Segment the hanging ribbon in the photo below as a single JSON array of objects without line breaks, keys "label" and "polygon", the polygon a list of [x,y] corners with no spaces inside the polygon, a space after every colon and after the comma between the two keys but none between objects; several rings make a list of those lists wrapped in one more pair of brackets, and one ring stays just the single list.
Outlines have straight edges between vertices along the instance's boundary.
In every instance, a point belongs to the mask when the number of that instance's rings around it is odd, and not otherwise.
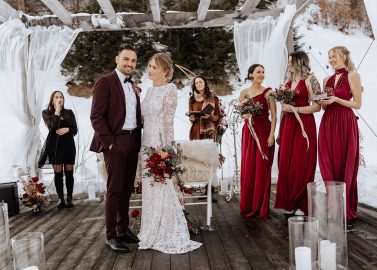
[{"label": "hanging ribbon", "polygon": [[303,137],[306,139],[307,143],[307,151],[309,148],[309,141],[307,133],[306,133],[301,119],[299,115],[295,109],[294,109],[292,105],[289,105],[296,118],[300,125],[302,132]]},{"label": "hanging ribbon", "polygon": [[262,156],[262,158],[268,160],[268,158],[264,153],[261,148],[261,146],[257,135],[253,127],[252,120],[252,116],[248,118],[248,126],[250,133],[255,140],[258,148]]}]

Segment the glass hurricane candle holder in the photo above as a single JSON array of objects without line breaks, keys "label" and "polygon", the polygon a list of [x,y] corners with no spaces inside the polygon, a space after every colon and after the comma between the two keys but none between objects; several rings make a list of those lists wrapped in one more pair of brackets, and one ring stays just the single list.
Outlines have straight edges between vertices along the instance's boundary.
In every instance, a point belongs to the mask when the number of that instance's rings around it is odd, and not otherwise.
[{"label": "glass hurricane candle holder", "polygon": [[10,245],[9,221],[8,216],[8,212],[7,203],[0,202],[0,269],[10,269],[11,260]]},{"label": "glass hurricane candle holder", "polygon": [[319,266],[321,270],[329,270],[348,269],[347,236],[346,205],[346,187],[344,182],[330,181],[319,182],[308,183],[307,187],[308,191],[308,210],[309,216],[317,218],[319,223]]},{"label": "glass hurricane candle holder", "polygon": [[44,247],[44,238],[43,233],[39,232],[31,232],[24,234],[20,234],[16,236],[11,239],[12,244],[12,248],[14,267],[15,270],[29,269],[42,270],[46,270],[46,265]]},{"label": "glass hurricane candle holder", "polygon": [[288,219],[289,238],[290,270],[318,270],[318,221],[316,218],[305,216],[296,216]]}]

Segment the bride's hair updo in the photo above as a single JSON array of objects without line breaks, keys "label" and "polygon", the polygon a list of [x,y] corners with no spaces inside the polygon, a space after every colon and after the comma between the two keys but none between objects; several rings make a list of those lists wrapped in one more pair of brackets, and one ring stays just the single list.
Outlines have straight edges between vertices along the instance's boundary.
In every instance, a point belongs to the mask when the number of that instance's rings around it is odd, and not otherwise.
[{"label": "bride's hair updo", "polygon": [[342,46],[338,46],[331,48],[328,53],[330,54],[331,52],[335,54],[336,53],[337,53],[341,56],[343,56],[345,57],[344,61],[347,71],[349,71],[350,72],[355,70],[355,66],[351,59],[350,54],[350,52],[346,47]]},{"label": "bride's hair updo", "polygon": [[[291,64],[292,68],[294,71],[299,73],[301,78],[306,79],[310,74],[311,69],[310,65],[310,61],[308,55],[303,51],[299,51],[301,50],[290,53],[291,60]],[[293,75],[291,72],[291,77],[290,79],[292,80]]]},{"label": "bride's hair updo", "polygon": [[171,80],[173,76],[173,62],[170,56],[164,53],[156,53],[151,57],[150,62],[153,58],[155,60],[156,64],[157,65],[161,67],[166,73],[166,78],[169,80]]}]

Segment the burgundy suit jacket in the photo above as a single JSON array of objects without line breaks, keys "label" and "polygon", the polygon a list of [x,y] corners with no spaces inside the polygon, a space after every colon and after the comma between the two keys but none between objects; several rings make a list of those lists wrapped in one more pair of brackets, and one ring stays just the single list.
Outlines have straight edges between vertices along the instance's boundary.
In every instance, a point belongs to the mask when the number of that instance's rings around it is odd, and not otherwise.
[{"label": "burgundy suit jacket", "polygon": [[[93,96],[90,118],[92,126],[94,130],[94,136],[90,148],[91,151],[98,152],[102,152],[110,147],[109,146],[116,143],[117,136],[121,133],[125,120],[126,112],[124,91],[121,84],[118,76],[115,71],[99,78],[94,85]],[[137,139],[129,142],[133,145],[122,145],[123,148],[129,148],[129,150],[140,150],[141,140],[141,131],[142,123],[141,119],[140,100],[139,95],[135,93],[137,102],[137,127],[135,135]]]}]

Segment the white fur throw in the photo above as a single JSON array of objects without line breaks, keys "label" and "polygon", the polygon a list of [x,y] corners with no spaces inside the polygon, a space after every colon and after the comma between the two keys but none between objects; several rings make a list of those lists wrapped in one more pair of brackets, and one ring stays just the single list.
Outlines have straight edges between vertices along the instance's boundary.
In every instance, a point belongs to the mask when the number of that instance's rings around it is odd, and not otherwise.
[{"label": "white fur throw", "polygon": [[180,144],[183,152],[183,155],[189,159],[193,159],[199,161],[205,162],[208,166],[213,167],[217,169],[220,165],[219,160],[219,152],[216,144],[213,140],[210,139],[206,140],[193,140],[195,141],[181,140],[175,142]]}]

